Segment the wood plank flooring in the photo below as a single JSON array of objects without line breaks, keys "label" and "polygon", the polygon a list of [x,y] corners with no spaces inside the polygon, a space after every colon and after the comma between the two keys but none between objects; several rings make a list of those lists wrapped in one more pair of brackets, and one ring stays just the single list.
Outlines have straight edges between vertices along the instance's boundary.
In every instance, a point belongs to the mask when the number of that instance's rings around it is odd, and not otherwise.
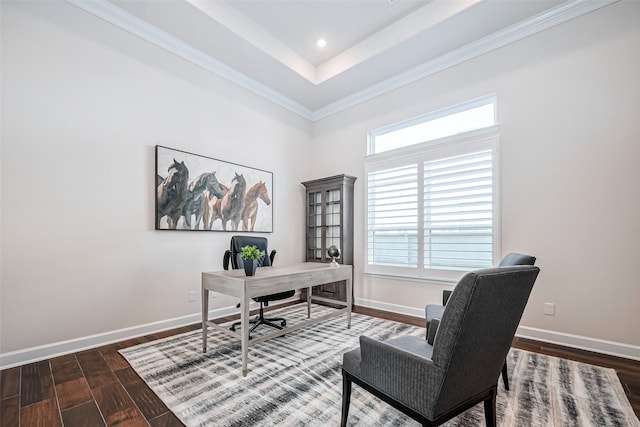
[{"label": "wood plank flooring", "polygon": [[[188,326],[128,340],[117,343],[4,370],[0,372],[0,427],[20,427],[37,426],[48,427],[123,426],[182,427],[183,425],[166,407],[138,376],[117,351],[122,348],[201,328],[199,324]],[[640,363],[632,360],[523,339],[515,338],[513,347],[615,369],[636,414],[640,418]],[[424,325],[423,319],[359,307],[355,307],[355,312],[420,326]],[[234,316],[217,320],[221,322],[234,320]]]}]

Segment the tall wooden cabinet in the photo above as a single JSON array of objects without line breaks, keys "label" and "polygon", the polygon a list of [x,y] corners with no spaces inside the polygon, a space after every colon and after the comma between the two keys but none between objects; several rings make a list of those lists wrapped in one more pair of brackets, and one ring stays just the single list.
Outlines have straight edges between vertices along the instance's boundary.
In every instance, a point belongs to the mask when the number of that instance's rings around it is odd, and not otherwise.
[{"label": "tall wooden cabinet", "polygon": [[[355,177],[343,175],[329,177],[301,183],[306,187],[306,262],[324,262],[329,263],[331,259],[326,252],[331,245],[336,245],[340,250],[340,257],[336,261],[341,264],[353,264],[353,238],[354,216],[353,197]],[[343,283],[337,282],[313,287],[313,295],[319,297],[342,301],[346,301],[345,287]],[[302,298],[307,298],[305,293]]]}]

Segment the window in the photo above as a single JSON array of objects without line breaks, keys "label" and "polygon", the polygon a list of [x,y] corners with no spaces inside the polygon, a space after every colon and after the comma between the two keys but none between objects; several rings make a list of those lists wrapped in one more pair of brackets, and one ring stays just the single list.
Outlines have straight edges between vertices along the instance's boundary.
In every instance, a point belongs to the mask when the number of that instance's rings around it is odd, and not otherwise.
[{"label": "window", "polygon": [[405,121],[374,131],[370,132],[368,154],[378,154],[383,152],[445,137],[496,125],[496,96],[490,96],[481,98],[436,112]]},{"label": "window", "polygon": [[457,280],[463,272],[493,265],[497,250],[497,201],[496,182],[498,134],[495,124],[495,97],[487,97],[458,106],[371,132],[369,144],[370,153],[365,162],[365,170],[367,194],[366,225],[367,240],[365,272],[425,278],[433,280]]}]

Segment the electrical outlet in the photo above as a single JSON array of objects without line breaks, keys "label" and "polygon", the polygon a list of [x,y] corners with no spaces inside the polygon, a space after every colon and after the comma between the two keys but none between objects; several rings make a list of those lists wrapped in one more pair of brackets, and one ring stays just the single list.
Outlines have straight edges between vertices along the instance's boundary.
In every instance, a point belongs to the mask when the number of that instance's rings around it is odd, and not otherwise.
[{"label": "electrical outlet", "polygon": [[192,290],[188,292],[188,301],[191,302],[195,302],[196,296],[196,294],[194,290]]},{"label": "electrical outlet", "polygon": [[551,315],[551,316],[555,315],[555,304],[553,303],[544,303],[544,314],[547,315]]}]

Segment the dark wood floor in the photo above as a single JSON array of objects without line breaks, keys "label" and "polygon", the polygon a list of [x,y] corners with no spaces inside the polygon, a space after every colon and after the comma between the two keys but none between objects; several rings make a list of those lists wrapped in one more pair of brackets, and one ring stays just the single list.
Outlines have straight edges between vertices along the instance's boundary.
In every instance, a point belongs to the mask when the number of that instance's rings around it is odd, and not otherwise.
[{"label": "dark wood floor", "polygon": [[[117,350],[133,345],[200,328],[199,324],[158,333],[55,358],[0,371],[1,404],[0,409],[0,427],[55,426],[75,427],[82,426],[151,426],[160,427],[183,426],[137,375]],[[513,347],[615,369],[636,414],[640,418],[640,362],[523,339],[516,338]],[[423,319],[404,316],[370,309],[355,307],[356,312],[420,326],[424,326]],[[222,322],[233,319],[229,317],[218,320]]]}]

